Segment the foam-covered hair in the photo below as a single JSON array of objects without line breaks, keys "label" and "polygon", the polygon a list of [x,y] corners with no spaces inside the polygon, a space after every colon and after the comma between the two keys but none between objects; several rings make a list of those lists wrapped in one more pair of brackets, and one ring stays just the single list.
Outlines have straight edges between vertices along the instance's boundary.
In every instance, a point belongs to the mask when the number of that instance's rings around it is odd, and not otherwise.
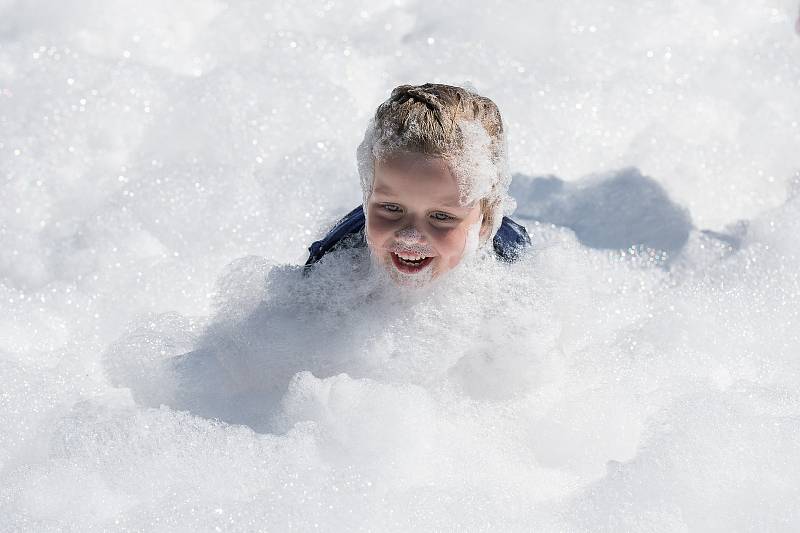
[{"label": "foam-covered hair", "polygon": [[494,235],[504,216],[514,209],[514,201],[507,195],[511,179],[507,163],[505,134],[499,110],[492,100],[455,86],[427,83],[419,86],[402,85],[395,88],[388,99],[378,107],[357,150],[358,166],[364,199],[365,210],[373,188],[375,162],[397,155],[413,153],[444,158],[458,181],[463,205],[477,201],[481,201],[485,216],[492,227],[490,237]]}]

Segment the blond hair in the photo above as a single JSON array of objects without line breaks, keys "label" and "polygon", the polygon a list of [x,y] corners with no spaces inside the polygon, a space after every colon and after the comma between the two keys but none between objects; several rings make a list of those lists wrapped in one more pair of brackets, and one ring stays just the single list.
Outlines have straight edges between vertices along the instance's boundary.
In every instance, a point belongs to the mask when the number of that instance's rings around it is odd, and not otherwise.
[{"label": "blond hair", "polygon": [[492,100],[456,86],[427,83],[419,86],[402,85],[395,88],[388,99],[379,106],[357,151],[359,170],[365,205],[371,193],[374,179],[374,163],[400,153],[414,153],[445,159],[458,180],[463,203],[480,200],[485,223],[491,226],[493,235],[501,221],[503,212],[514,206],[507,194],[510,179],[506,159],[506,143],[502,119],[498,108]]}]

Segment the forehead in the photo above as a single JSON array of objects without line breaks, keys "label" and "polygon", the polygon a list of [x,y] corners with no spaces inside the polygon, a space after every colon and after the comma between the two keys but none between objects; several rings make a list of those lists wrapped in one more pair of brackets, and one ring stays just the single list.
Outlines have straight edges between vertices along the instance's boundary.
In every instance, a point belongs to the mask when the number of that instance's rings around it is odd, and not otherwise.
[{"label": "forehead", "polygon": [[463,207],[461,200],[462,196],[458,181],[445,160],[439,157],[434,157],[417,154],[408,154],[375,161],[373,193],[397,198],[404,197],[411,199],[424,199],[434,203]]}]

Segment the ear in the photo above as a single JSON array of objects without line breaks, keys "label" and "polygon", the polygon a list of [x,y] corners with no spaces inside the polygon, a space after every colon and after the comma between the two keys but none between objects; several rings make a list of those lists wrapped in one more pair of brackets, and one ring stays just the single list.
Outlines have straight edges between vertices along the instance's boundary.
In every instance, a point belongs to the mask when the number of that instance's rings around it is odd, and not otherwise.
[{"label": "ear", "polygon": [[481,244],[484,244],[488,238],[493,226],[493,210],[491,205],[485,199],[481,201],[481,214],[482,218],[481,223],[481,227],[479,231],[479,239]]}]

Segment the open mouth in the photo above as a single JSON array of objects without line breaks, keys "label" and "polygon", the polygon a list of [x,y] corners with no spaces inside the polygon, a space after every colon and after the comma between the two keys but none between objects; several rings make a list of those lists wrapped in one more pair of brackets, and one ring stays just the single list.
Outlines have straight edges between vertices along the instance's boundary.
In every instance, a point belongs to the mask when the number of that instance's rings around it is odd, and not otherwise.
[{"label": "open mouth", "polygon": [[433,256],[424,256],[409,254],[398,254],[390,251],[390,253],[393,263],[398,270],[405,273],[417,273],[425,269],[433,260]]}]

